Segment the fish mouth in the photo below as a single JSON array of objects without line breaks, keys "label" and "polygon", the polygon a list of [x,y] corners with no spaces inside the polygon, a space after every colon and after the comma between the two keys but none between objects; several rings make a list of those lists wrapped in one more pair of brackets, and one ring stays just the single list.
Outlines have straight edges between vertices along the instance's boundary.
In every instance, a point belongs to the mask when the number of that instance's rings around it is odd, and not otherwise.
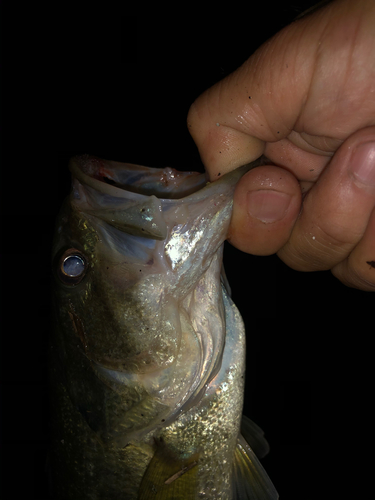
[{"label": "fish mouth", "polygon": [[267,159],[263,156],[252,162],[227,173],[214,182],[209,182],[207,174],[194,171],[180,171],[170,167],[159,168],[147,167],[141,165],[105,160],[89,155],[82,155],[71,158],[69,168],[74,178],[83,184],[102,194],[117,198],[129,198],[131,192],[135,197],[139,195],[148,197],[153,196],[162,200],[171,201],[186,198],[186,201],[193,202],[198,198],[209,196],[211,191],[227,190],[231,191],[234,186],[245,173],[251,169],[266,163]]},{"label": "fish mouth", "polygon": [[85,185],[89,186],[102,193],[121,198],[128,196],[127,192],[136,193],[147,196],[153,195],[163,199],[178,199],[183,198],[203,188],[207,183],[206,174],[193,171],[179,171],[171,167],[159,168],[146,167],[139,165],[105,160],[89,155],[83,155],[72,158],[69,165],[70,170],[75,178]]},{"label": "fish mouth", "polygon": [[225,201],[232,197],[236,183],[248,170],[260,164],[261,159],[227,173],[213,183],[208,182],[205,174],[192,171],[182,172],[169,167],[155,168],[106,160],[88,155],[83,155],[72,158],[69,165],[73,178],[72,203],[81,211],[98,218],[119,230],[135,236],[157,240],[166,240],[169,228],[186,223],[194,210],[198,213],[205,209],[206,200],[210,198],[208,217],[212,218],[218,211],[218,204],[225,204]]}]

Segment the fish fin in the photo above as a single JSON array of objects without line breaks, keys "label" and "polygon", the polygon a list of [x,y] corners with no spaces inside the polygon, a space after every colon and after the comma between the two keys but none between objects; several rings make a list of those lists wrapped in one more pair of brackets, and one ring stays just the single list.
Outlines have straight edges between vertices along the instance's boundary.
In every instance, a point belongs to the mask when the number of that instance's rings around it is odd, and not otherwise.
[{"label": "fish fin", "polygon": [[269,450],[269,445],[267,441],[264,437],[264,433],[262,429],[254,422],[250,419],[244,415],[242,415],[241,426],[241,433],[244,438],[258,458],[262,458],[268,454]]},{"label": "fish fin", "polygon": [[196,500],[197,494],[198,454],[191,456],[186,460],[176,457],[169,451],[163,442],[159,442],[155,453],[149,464],[147,469],[143,477],[139,491],[138,500]]},{"label": "fish fin", "polygon": [[233,496],[234,500],[277,500],[279,497],[277,492],[267,474],[254,453],[240,434],[235,453],[233,484]]}]

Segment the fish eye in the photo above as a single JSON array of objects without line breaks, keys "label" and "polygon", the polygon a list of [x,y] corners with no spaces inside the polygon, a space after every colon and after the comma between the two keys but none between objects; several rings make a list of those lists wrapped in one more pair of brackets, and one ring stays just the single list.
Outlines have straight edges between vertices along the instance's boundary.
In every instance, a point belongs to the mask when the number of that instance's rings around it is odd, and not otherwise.
[{"label": "fish eye", "polygon": [[58,271],[58,275],[60,279],[64,284],[71,285],[76,285],[82,280],[86,273],[87,269],[87,261],[83,254],[78,250],[73,248],[64,252],[59,261]]}]

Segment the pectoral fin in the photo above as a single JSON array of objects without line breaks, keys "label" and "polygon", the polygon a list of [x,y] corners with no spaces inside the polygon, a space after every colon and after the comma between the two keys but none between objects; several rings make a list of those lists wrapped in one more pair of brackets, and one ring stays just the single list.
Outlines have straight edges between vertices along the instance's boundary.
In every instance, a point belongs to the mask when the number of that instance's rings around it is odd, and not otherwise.
[{"label": "pectoral fin", "polygon": [[240,435],[235,453],[233,485],[233,496],[234,500],[277,500],[279,497],[277,492],[271,481],[254,453],[246,442],[244,438]]},{"label": "pectoral fin", "polygon": [[138,500],[195,500],[197,497],[197,484],[198,456],[195,455],[186,460],[179,459],[172,455],[163,443],[158,443],[157,449],[146,471],[141,483]]},{"label": "pectoral fin", "polygon": [[258,458],[262,458],[268,454],[269,450],[269,445],[267,441],[264,437],[264,433],[262,429],[250,419],[244,415],[242,415],[241,426],[241,433],[244,438]]}]

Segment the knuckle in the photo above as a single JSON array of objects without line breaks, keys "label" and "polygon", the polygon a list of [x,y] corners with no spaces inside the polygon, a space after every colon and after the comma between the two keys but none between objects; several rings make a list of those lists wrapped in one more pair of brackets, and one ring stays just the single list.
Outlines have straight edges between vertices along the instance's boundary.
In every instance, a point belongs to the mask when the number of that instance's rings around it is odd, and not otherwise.
[{"label": "knuckle", "polygon": [[351,262],[351,259],[347,259],[332,269],[332,274],[347,286],[364,291],[375,292],[375,261],[364,261],[360,263],[356,262],[356,263]]},{"label": "knuckle", "polygon": [[353,247],[353,243],[348,243],[333,237],[314,229],[314,230],[303,234],[296,237],[292,237],[279,253],[280,258],[288,265],[294,269],[304,271],[315,271],[328,270],[346,258]]},{"label": "knuckle", "polygon": [[[334,219],[328,218],[315,226],[314,230],[316,233],[316,237],[322,244],[328,248],[338,249],[340,251],[348,252],[348,249],[352,249],[356,245],[363,235],[363,228],[358,226],[354,227],[348,226],[347,217],[337,217]],[[341,222],[336,222],[338,218]]]}]

